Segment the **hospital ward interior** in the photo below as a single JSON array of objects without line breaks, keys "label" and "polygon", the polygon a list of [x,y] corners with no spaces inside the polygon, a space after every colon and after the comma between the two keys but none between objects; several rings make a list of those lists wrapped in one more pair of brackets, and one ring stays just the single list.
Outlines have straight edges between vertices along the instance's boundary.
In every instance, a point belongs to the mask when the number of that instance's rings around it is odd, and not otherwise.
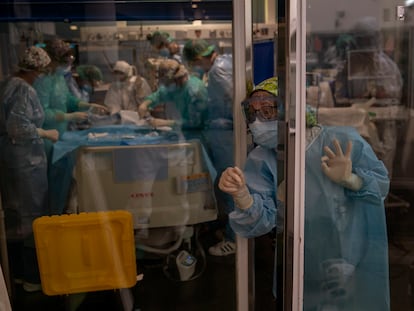
[{"label": "hospital ward interior", "polygon": [[46,310],[65,311],[104,310],[125,311],[206,310],[269,311],[414,311],[414,0],[333,0],[302,0],[75,1],[3,1],[0,8],[0,311]]}]

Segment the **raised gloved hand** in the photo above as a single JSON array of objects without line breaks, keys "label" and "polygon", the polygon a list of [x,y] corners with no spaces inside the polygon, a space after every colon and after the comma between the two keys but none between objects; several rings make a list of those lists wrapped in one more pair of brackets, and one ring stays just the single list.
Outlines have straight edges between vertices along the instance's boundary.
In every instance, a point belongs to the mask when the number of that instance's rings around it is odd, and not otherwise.
[{"label": "raised gloved hand", "polygon": [[223,191],[231,195],[233,198],[238,208],[242,209],[246,209],[250,208],[253,203],[253,199],[248,190],[243,172],[237,167],[228,167],[222,174],[220,178],[218,186]]},{"label": "raised gloved hand", "polygon": [[334,182],[352,190],[357,191],[362,187],[362,179],[358,176],[352,173],[352,162],[351,160],[352,142],[348,141],[346,150],[344,154],[338,140],[334,138],[333,142],[335,151],[334,153],[328,146],[323,147],[326,155],[321,158],[321,166],[322,170],[327,177]]}]

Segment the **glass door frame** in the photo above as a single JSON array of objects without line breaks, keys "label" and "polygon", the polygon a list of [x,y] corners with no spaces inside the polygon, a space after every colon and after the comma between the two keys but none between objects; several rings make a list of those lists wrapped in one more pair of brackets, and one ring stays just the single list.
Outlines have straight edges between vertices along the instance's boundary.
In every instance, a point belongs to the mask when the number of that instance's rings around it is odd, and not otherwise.
[{"label": "glass door frame", "polygon": [[[301,311],[303,307],[304,221],[305,160],[305,119],[306,109],[305,104],[306,90],[305,86],[306,66],[306,8],[305,1],[293,0],[286,2],[286,25],[285,30],[286,44],[281,48],[285,49],[286,60],[285,58],[286,69],[284,78],[286,99],[286,146],[285,150],[286,204],[283,264],[283,284],[277,286],[283,286],[283,311]],[[245,96],[247,83],[253,83],[252,58],[252,0],[233,0],[233,33],[234,85],[234,122],[235,162],[237,166],[243,167],[246,159],[246,127],[239,104]],[[254,310],[254,241],[237,236],[236,271],[237,299],[237,311]]]},{"label": "glass door frame", "polygon": [[[236,166],[243,167],[246,160],[247,151],[246,140],[246,127],[240,104],[246,95],[247,83],[253,83],[252,56],[252,18],[251,14],[252,8],[252,0],[233,0],[233,19],[232,23],[233,35],[233,72],[234,94],[233,110],[234,128],[234,162]],[[254,269],[253,250],[254,244],[251,240],[237,236],[236,240],[237,245],[236,258],[237,311],[241,311],[254,310]]]},{"label": "glass door frame", "polygon": [[286,57],[286,113],[285,117],[286,125],[285,169],[286,187],[286,201],[284,243],[283,307],[283,311],[303,311],[303,286],[304,264],[304,225],[305,169],[305,157],[306,143],[305,138],[306,120],[306,89],[305,85],[306,69],[306,1],[296,0],[287,1],[286,34],[287,38]]}]

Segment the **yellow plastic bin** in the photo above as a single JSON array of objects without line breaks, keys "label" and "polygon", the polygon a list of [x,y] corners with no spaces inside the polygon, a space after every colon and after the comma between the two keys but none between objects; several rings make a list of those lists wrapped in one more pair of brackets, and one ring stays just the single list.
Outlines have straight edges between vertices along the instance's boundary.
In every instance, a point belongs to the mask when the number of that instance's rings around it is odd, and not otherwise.
[{"label": "yellow plastic bin", "polygon": [[43,292],[48,295],[57,295],[134,287],[137,279],[133,222],[131,213],[119,209],[119,211],[98,212],[53,216],[45,216],[36,219],[33,224],[34,234],[40,274]]}]

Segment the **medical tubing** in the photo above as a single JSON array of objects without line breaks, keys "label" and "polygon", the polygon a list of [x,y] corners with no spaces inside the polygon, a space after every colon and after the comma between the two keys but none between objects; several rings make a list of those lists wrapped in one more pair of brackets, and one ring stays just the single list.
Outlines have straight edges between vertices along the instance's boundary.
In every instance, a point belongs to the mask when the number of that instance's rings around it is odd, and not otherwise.
[{"label": "medical tubing", "polygon": [[145,245],[138,244],[136,247],[144,251],[157,254],[167,255],[174,251],[178,249],[182,243],[183,239],[183,235],[181,234],[179,237],[179,238],[171,247],[163,249],[161,248],[156,248]]}]

